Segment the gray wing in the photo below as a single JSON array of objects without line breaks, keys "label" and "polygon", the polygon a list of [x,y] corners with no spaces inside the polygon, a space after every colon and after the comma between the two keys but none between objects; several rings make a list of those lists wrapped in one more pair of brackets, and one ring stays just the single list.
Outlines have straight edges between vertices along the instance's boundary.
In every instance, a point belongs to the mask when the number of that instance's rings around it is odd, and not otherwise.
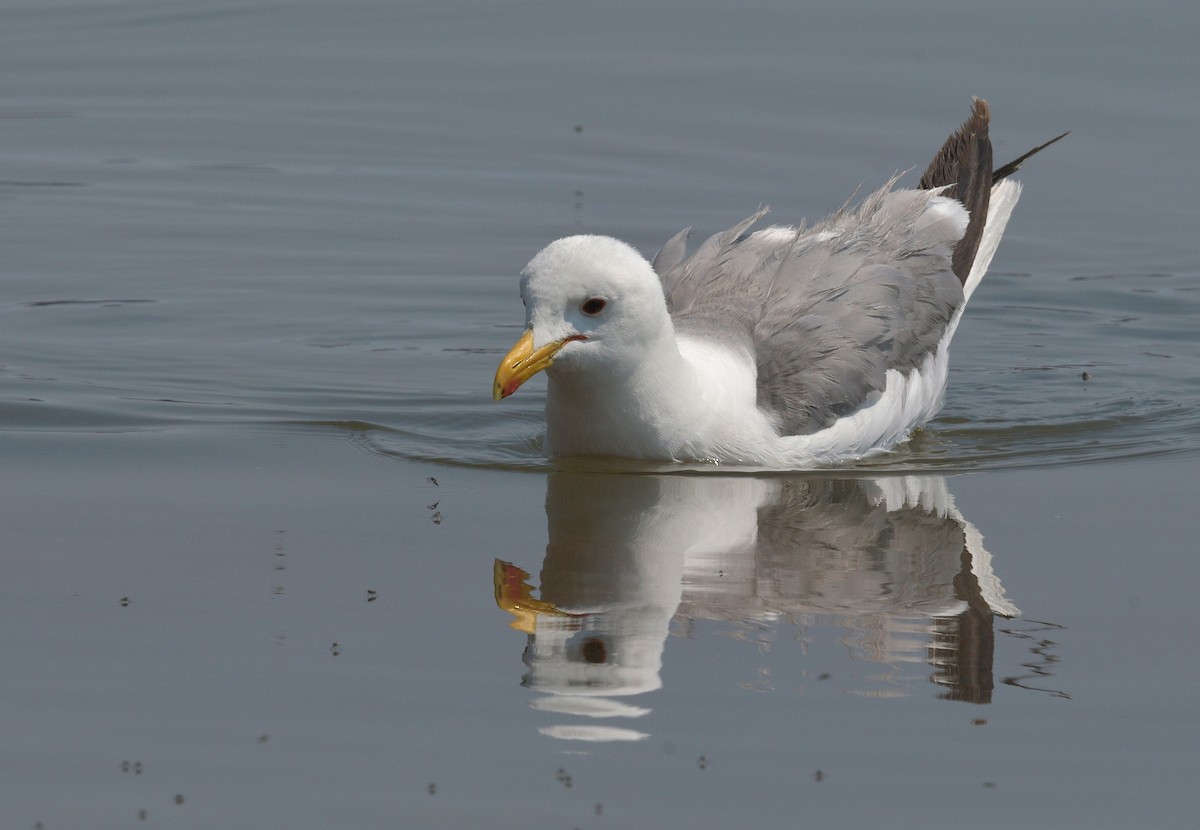
[{"label": "gray wing", "polygon": [[679,331],[717,340],[752,352],[757,368],[758,403],[776,419],[783,434],[806,434],[819,430],[870,402],[883,388],[888,368],[905,372],[917,366],[935,350],[964,294],[951,266],[952,252],[968,221],[965,210],[930,191],[891,191],[892,182],[866,199],[856,211],[845,208],[811,229],[772,228],[752,234],[747,231],[766,211],[761,210],[729,230],[709,238],[691,257],[683,258],[683,236],[678,236],[655,257],[672,317]]}]

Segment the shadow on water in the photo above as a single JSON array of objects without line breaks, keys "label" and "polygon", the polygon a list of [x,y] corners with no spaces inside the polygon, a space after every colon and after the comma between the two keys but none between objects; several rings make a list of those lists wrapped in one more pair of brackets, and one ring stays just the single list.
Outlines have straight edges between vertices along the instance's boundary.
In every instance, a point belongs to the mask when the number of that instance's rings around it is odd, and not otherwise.
[{"label": "shadow on water", "polygon": [[[855,660],[877,665],[890,679],[881,687],[844,688],[850,695],[891,696],[908,694],[911,666],[921,665],[940,698],[986,704],[992,700],[995,618],[1014,619],[1020,612],[1006,594],[978,530],[959,513],[942,477],[896,477],[879,479],[783,478],[555,473],[548,477],[546,503],[548,539],[537,596],[522,565],[496,560],[494,578],[497,605],[514,617],[510,626],[526,635],[523,685],[541,694],[530,703],[537,710],[591,721],[542,726],[543,734],[563,739],[590,741],[641,740],[648,734],[627,725],[651,710],[627,699],[661,688],[664,656],[672,633],[688,638],[699,621],[718,621],[744,633],[791,627],[806,639],[828,630]],[[1044,660],[1032,660],[1044,685],[1050,672]],[[1033,638],[1014,623],[1005,633]]]}]

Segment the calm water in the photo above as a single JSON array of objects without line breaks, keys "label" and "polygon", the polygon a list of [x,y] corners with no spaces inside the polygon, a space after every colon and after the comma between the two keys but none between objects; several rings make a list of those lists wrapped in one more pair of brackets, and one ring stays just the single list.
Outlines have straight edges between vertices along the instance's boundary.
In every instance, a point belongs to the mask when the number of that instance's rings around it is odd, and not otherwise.
[{"label": "calm water", "polygon": [[[1021,3],[975,13],[950,2],[797,10],[794,4],[382,2],[9,2],[0,7],[0,617],[7,635],[0,698],[0,823],[7,827],[550,827],[915,826],[957,817],[979,826],[1192,827],[1200,737],[1193,512],[1200,432],[1200,249],[1190,159],[1200,124],[1194,89],[1200,10],[1167,0],[1101,11],[1081,3]],[[765,201],[779,222],[818,217],[898,170],[920,167],[965,114],[971,93],[991,100],[997,157],[1005,160],[1067,128],[1073,134],[1021,171],[1026,194],[955,340],[950,391],[941,417],[905,447],[868,465],[810,476],[644,468],[554,469],[538,453],[543,385],[493,405],[490,375],[522,324],[515,274],[546,241],[578,230],[617,234],[649,253],[683,226],[720,231]]]}]

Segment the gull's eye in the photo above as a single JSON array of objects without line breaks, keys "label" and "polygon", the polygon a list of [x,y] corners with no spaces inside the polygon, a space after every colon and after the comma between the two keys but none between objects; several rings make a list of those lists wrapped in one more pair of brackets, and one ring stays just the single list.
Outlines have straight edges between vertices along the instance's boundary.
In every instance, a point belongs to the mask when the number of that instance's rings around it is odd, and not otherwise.
[{"label": "gull's eye", "polygon": [[580,311],[587,316],[596,316],[603,312],[607,305],[607,301],[604,298],[594,297],[586,300],[580,305]]}]

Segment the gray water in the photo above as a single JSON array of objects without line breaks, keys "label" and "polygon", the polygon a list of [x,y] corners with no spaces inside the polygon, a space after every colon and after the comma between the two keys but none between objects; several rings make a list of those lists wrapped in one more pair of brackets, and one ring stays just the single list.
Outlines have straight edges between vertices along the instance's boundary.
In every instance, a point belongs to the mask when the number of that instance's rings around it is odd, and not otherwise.
[{"label": "gray water", "polygon": [[[0,7],[0,618],[6,636],[0,698],[0,823],[7,827],[552,827],[911,826],[969,820],[975,826],[1192,827],[1199,736],[1194,509],[1200,429],[1200,264],[1193,164],[1200,13],[1191,3],[1016,3],[980,9],[940,2],[807,8],[788,3],[92,2],[9,0]],[[717,232],[766,202],[778,222],[817,218],[900,170],[921,169],[975,95],[990,100],[997,159],[1006,160],[1068,128],[1073,134],[1020,171],[1026,189],[1002,246],[956,337],[945,410],[909,444],[868,464],[805,476],[619,466],[556,469],[537,452],[544,387],[536,380],[502,405],[490,402],[491,374],[523,323],[515,274],[551,238],[580,231],[616,234],[649,253],[683,226]]]}]

